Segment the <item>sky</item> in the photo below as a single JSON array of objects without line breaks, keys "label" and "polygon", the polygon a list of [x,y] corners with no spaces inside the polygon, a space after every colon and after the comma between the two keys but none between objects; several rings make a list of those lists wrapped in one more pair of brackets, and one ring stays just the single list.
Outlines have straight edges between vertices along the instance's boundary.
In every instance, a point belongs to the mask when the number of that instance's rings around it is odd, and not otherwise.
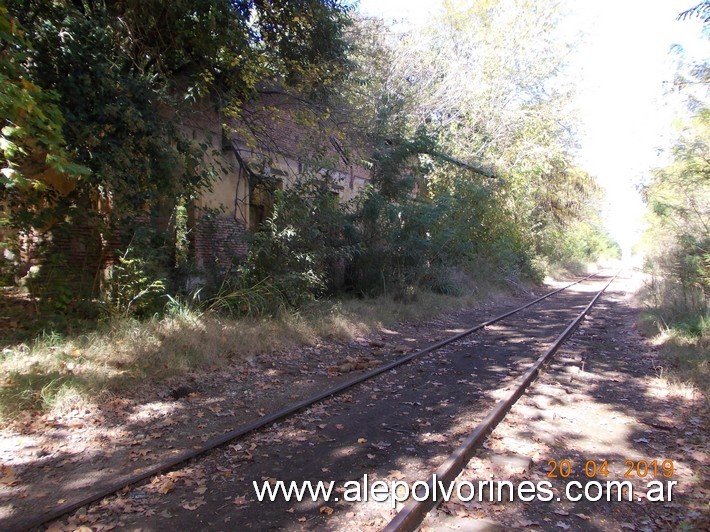
[{"label": "sky", "polygon": [[[675,57],[670,52],[672,44],[681,44],[689,54],[710,59],[710,49],[707,39],[699,39],[700,24],[698,20],[676,21],[676,15],[700,1],[658,0],[566,0],[561,4],[568,13],[562,24],[565,32],[575,36],[576,46],[570,60],[569,75],[575,84],[577,95],[574,104],[581,120],[579,164],[595,176],[607,193],[602,212],[606,226],[627,254],[641,235],[644,207],[637,189],[638,184],[648,179],[650,168],[665,165],[668,143],[671,138],[670,123],[673,117],[673,99],[667,96],[668,82],[673,79]],[[365,14],[420,25],[444,2],[435,0],[359,0],[359,10]]]}]

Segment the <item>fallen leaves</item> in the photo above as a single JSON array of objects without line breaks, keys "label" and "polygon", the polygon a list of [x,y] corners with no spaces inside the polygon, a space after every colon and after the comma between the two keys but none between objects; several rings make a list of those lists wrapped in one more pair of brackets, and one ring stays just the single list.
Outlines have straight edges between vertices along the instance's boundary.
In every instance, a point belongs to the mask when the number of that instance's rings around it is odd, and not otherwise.
[{"label": "fallen leaves", "polygon": [[[361,458],[364,453],[370,465],[376,464],[375,460],[382,457],[383,465],[388,464],[383,460],[393,449],[391,445],[379,440],[383,438],[386,442],[391,435],[379,435],[373,431],[367,438],[354,436],[352,422],[336,410],[344,403],[355,403],[354,407],[360,408],[373,395],[358,392],[353,400],[353,395],[343,395],[329,400],[324,408],[309,408],[305,416],[300,423],[275,425],[273,431],[265,431],[261,434],[255,435],[253,441],[258,442],[258,446],[246,440],[234,445],[229,445],[222,465],[210,466],[210,479],[221,481],[225,478],[230,479],[230,484],[224,484],[231,489],[225,492],[221,491],[222,487],[210,485],[210,496],[207,497],[207,487],[194,480],[185,478],[179,474],[172,476],[166,475],[149,490],[145,490],[154,497],[143,504],[147,506],[148,502],[159,502],[164,507],[169,507],[171,511],[165,510],[157,515],[165,519],[173,517],[173,513],[185,515],[184,511],[179,508],[191,511],[197,510],[201,505],[205,504],[203,496],[209,498],[210,510],[213,503],[212,494],[219,502],[217,506],[223,501],[227,506],[227,512],[231,510],[234,515],[245,512],[243,508],[248,504],[247,497],[243,495],[235,497],[231,487],[237,486],[237,482],[246,482],[243,478],[235,477],[247,477],[248,482],[253,478],[258,478],[260,474],[270,474],[280,476],[282,469],[271,470],[257,469],[255,464],[246,464],[242,463],[251,460],[269,463],[275,461],[277,457],[287,462],[294,456],[294,460],[308,447],[300,443],[307,441],[311,447],[325,441],[334,441],[327,438],[336,435],[341,439],[349,440],[343,442],[350,454],[343,452],[343,456],[357,455]],[[228,408],[244,407],[232,401],[232,395],[226,395],[228,403],[221,403],[220,406],[206,404],[201,398],[197,398],[190,404],[179,405],[183,410],[175,412],[186,418],[166,417],[158,425],[148,426],[141,426],[134,431],[148,434],[151,440],[157,438],[157,432],[150,432],[156,428],[171,428],[165,432],[182,438],[184,434],[202,434],[198,426],[206,426],[194,423],[204,412],[203,423],[209,422],[207,430],[211,430],[214,423],[221,420],[221,416],[231,416],[235,414]],[[533,526],[542,526],[549,529],[557,523],[559,528],[580,527],[588,526],[588,524],[576,520],[590,521],[590,517],[582,513],[571,513],[558,511],[556,515],[552,514],[548,505],[544,513],[534,514],[519,513],[507,516],[512,522],[505,521],[506,526],[514,522],[518,527],[525,528]],[[411,407],[405,410],[421,412],[423,419],[412,423],[412,429],[416,430],[417,422],[422,427],[432,427],[428,436],[433,441],[439,440],[452,442],[455,438],[456,432],[449,436],[443,435],[436,436],[436,430],[440,430],[436,422],[433,427],[427,420],[424,410],[425,404],[429,408],[435,407],[437,411],[448,404],[447,400],[438,401],[442,398],[438,396],[433,398],[434,402],[430,399],[417,398],[403,391],[401,399],[396,395],[384,396],[390,392],[389,388],[380,394],[372,394],[376,397],[387,397],[392,404]],[[301,523],[316,519],[321,515],[331,515],[335,507],[337,517],[346,517],[342,506],[332,505],[333,506],[309,507],[309,515],[299,517],[300,509],[296,512],[293,507],[285,511],[291,514],[296,513],[288,518],[294,526],[296,518]],[[464,517],[468,515],[482,518],[503,510],[508,505],[499,505],[495,508],[489,508],[489,505],[472,505],[456,507],[457,515]],[[244,414],[244,410],[240,410],[239,414],[250,419],[257,410],[262,414],[262,397],[258,395],[261,387],[255,386],[256,393],[247,395],[246,402],[251,410],[249,414]],[[116,511],[115,515],[130,513],[143,513],[132,511],[140,507],[141,502],[136,500],[125,497],[123,503],[130,511]],[[330,463],[319,460],[313,465],[322,472],[326,472],[330,469],[335,470],[334,466]],[[404,444],[396,439],[392,439],[395,452],[403,454],[402,445],[413,445],[410,441]],[[0,473],[0,484],[12,482],[12,476],[6,476],[4,469]],[[401,479],[405,476],[398,470],[393,470],[389,472],[390,478]],[[539,450],[539,460],[542,464],[551,451]],[[447,393],[438,382],[430,383],[431,388],[438,389],[439,394]],[[133,435],[127,431],[123,441],[127,441],[130,438],[147,437],[141,434]],[[399,465],[404,470],[410,473],[410,465],[403,460]],[[180,447],[183,440],[173,437],[162,441],[180,442],[174,445]],[[471,381],[464,379],[458,379],[457,385],[471,385]],[[451,383],[453,378],[441,376],[442,382]],[[282,447],[267,448],[266,443],[280,444]],[[255,474],[249,474],[244,471],[248,465]],[[469,478],[488,478],[479,473]],[[659,438],[646,435],[652,442],[657,442]],[[414,447],[406,447],[407,452],[414,454]],[[140,442],[136,441],[133,449],[137,450],[143,448],[138,446]],[[353,439],[362,446],[351,446]],[[253,379],[260,378],[258,372],[252,375]],[[643,438],[635,443],[649,443]],[[194,414],[200,407],[203,411],[198,415]],[[277,479],[267,478],[272,485]],[[21,473],[29,478],[21,469],[13,473]],[[188,430],[183,430],[183,425],[190,425]],[[157,494],[164,496],[170,494],[170,497],[160,498]],[[403,387],[393,386],[392,391]],[[677,443],[687,444],[685,440],[681,440]],[[248,493],[245,489],[236,492]],[[268,451],[272,458],[265,456]],[[289,397],[295,398],[297,394],[293,394]],[[239,388],[240,398],[243,391]],[[567,509],[573,512],[572,506]],[[298,374],[298,370],[290,374]],[[567,525],[559,521],[567,521]],[[446,411],[440,414],[450,414]],[[269,389],[269,385],[262,388]],[[336,421],[343,422],[336,425]],[[518,520],[525,516],[525,520]],[[368,439],[374,442],[369,444]],[[137,456],[146,456],[145,453]],[[193,421],[185,423],[188,419]],[[154,455],[148,455],[148,459]],[[306,374],[304,370],[300,373]],[[159,507],[158,512],[163,509]],[[136,466],[140,464],[130,464]],[[318,512],[314,511],[318,507]],[[339,433],[335,431],[344,431]]]},{"label": "fallen leaves", "polygon": [[534,526],[539,527],[540,525],[541,524],[537,521],[529,520],[522,520],[517,522],[517,525],[522,528],[528,528]]},{"label": "fallen leaves", "polygon": [[157,492],[164,495],[169,493],[175,488],[175,484],[173,480],[172,479],[168,479],[158,488]]},{"label": "fallen leaves", "polygon": [[145,457],[152,452],[150,449],[138,449],[140,450],[135,450],[130,452],[129,455],[129,460],[134,461],[136,461],[141,458]]},{"label": "fallen leaves", "polygon": [[7,465],[2,465],[0,469],[0,484],[7,486],[14,486],[20,482],[19,478],[11,467]]},{"label": "fallen leaves", "polygon": [[189,501],[185,500],[181,502],[180,506],[185,509],[191,511],[195,510],[201,506],[206,504],[206,503],[203,497],[198,497]]},{"label": "fallen leaves", "polygon": [[[334,370],[340,373],[347,373],[353,371],[365,370],[377,367],[381,364],[378,360],[365,356],[358,355],[357,357],[346,357],[346,362],[334,367],[329,368],[330,371]],[[381,353],[373,353],[373,355],[377,356]]]},{"label": "fallen leaves", "polygon": [[393,470],[389,471],[388,476],[396,480],[401,480],[405,478],[405,475],[399,470]]}]

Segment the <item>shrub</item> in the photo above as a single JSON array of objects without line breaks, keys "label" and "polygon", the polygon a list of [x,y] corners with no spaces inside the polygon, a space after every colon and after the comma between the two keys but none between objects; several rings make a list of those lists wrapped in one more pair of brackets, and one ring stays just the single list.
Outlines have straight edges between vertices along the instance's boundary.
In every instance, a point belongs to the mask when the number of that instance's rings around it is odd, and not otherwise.
[{"label": "shrub", "polygon": [[344,269],[346,261],[352,258],[357,251],[355,246],[346,239],[347,225],[347,206],[340,205],[337,195],[333,193],[331,177],[310,172],[286,190],[276,192],[274,212],[251,238],[249,252],[244,262],[238,268],[238,276],[225,280],[214,299],[213,308],[219,308],[238,315],[248,314],[277,313],[281,308],[301,306],[306,302],[336,288],[338,271]]}]

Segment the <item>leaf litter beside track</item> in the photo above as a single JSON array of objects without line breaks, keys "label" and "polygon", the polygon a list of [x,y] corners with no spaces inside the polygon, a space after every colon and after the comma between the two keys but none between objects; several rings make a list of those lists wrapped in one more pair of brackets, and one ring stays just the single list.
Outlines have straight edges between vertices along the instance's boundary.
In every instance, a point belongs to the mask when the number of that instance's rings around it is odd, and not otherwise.
[{"label": "leaf litter beside track", "polygon": [[[329,364],[357,350],[373,354],[372,340],[362,339],[347,345],[334,343],[318,350],[311,348],[280,354],[278,359],[264,357],[251,367],[239,368],[236,375],[225,371],[214,374],[195,375],[190,386],[195,389],[177,401],[166,399],[167,391],[160,392],[159,401],[151,401],[147,412],[141,401],[135,399],[117,398],[114,405],[119,414],[115,438],[104,438],[103,446],[111,451],[104,454],[98,446],[88,447],[88,451],[68,462],[72,468],[55,467],[55,456],[42,456],[42,471],[37,473],[40,483],[53,478],[55,483],[49,495],[65,497],[61,490],[69,484],[81,495],[92,480],[88,475],[98,470],[109,480],[118,474],[126,475],[162,460],[161,456],[169,456],[185,445],[195,448],[212,435],[219,434],[255,414],[260,415],[278,400],[288,402],[294,399],[293,390],[299,388],[305,393],[326,383],[331,384],[336,376]],[[434,335],[447,336],[454,330],[469,326],[499,312],[490,308],[482,308],[476,311],[459,312],[447,317],[435,319],[426,328],[419,324],[406,324],[395,331],[384,329],[375,341],[389,345],[404,341],[430,340]],[[66,476],[70,470],[83,477],[82,483],[74,482]],[[135,395],[138,399],[157,391],[146,387]],[[214,405],[224,400],[233,402],[234,409]],[[166,405],[174,406],[176,410],[169,415],[160,409]],[[31,474],[23,477],[24,485],[30,485],[33,480]],[[160,431],[150,429],[150,425],[160,424]],[[49,501],[48,507],[58,503],[56,498]],[[22,500],[14,499],[12,503],[21,506]],[[36,500],[26,502],[38,507]],[[25,472],[31,472],[31,467],[25,466]],[[178,416],[182,418],[176,423],[172,423]],[[161,432],[168,435],[158,439]],[[41,489],[32,493],[42,495]],[[393,343],[393,336],[400,339]],[[517,301],[508,306],[517,306]]]},{"label": "leaf litter beside track", "polygon": [[[92,487],[140,470],[175,454],[178,450],[198,446],[211,436],[221,434],[236,426],[347,378],[364,367],[360,361],[371,364],[384,362],[408,349],[413,349],[450,335],[449,331],[482,321],[502,308],[511,308],[520,304],[520,299],[499,297],[495,300],[471,309],[433,318],[427,322],[404,323],[349,342],[332,341],[257,357],[231,368],[209,368],[155,385],[139,386],[121,396],[104,395],[99,404],[57,415],[25,416],[1,432],[0,459],[6,468],[0,478],[0,525],[8,526],[19,517],[36,514],[38,508],[49,510],[65,501],[84,497]],[[185,386],[191,390],[176,400],[170,397],[171,392]]]},{"label": "leaf litter beside track", "polygon": [[[634,325],[638,309],[632,307],[630,295],[637,279],[626,279],[624,285],[616,287],[574,337],[558,354],[556,360],[518,403],[487,440],[485,447],[471,461],[458,479],[472,481],[494,477],[515,482],[548,480],[548,460],[571,460],[574,466],[572,479],[584,482],[586,477],[582,472],[586,460],[609,460],[609,476],[600,480],[623,480],[625,460],[673,460],[677,470],[672,480],[678,481],[674,501],[653,503],[646,500],[619,503],[562,501],[497,503],[457,500],[444,504],[426,519],[423,531],[478,523],[508,529],[535,528],[545,530],[620,530],[705,529],[710,519],[707,502],[710,498],[710,446],[707,438],[710,421],[706,399],[696,392],[669,389],[666,382],[657,378],[654,369],[656,355],[652,346],[638,334]],[[490,461],[493,455],[523,455],[533,461],[531,470],[499,466]],[[563,495],[563,482],[553,481],[559,495]],[[632,479],[637,489],[646,485],[639,479]]]},{"label": "leaf litter beside track", "polygon": [[[455,383],[462,368],[450,367],[454,350],[450,345],[443,351],[418,360],[381,377],[381,381],[365,383],[356,399],[355,387],[346,397],[339,396],[309,408],[302,414],[282,421],[249,437],[237,445],[247,445],[252,457],[215,451],[199,461],[202,465],[211,464],[210,482],[216,482],[217,486],[207,492],[208,505],[189,512],[180,506],[184,494],[177,488],[163,497],[152,498],[157,508],[178,509],[182,526],[196,526],[207,518],[215,527],[225,529],[250,514],[257,523],[265,518],[291,519],[293,523],[302,523],[301,518],[306,516],[306,523],[317,528],[325,525],[326,519],[332,528],[352,513],[357,514],[357,525],[349,525],[351,530],[366,524],[368,517],[361,515],[357,508],[344,512],[342,507],[336,505],[333,515],[313,514],[318,508],[299,508],[291,515],[285,507],[283,517],[278,517],[279,511],[272,506],[261,511],[258,517],[249,513],[253,500],[250,486],[236,492],[237,484],[264,476],[264,467],[271,467],[277,461],[290,470],[294,460],[317,445],[325,445],[345,436],[342,459],[354,459],[356,464],[377,471],[370,479],[386,479],[391,471],[400,470],[412,480],[417,479],[417,468],[440,461],[475,424],[488,401],[477,386],[469,391],[483,403],[478,406],[468,402],[471,418],[456,429],[440,432],[448,435],[433,445],[411,442],[400,430],[434,433],[431,416],[444,421],[458,417],[447,413],[448,405],[461,397],[461,385]],[[406,402],[411,404],[414,414],[411,420],[388,407],[393,416],[384,429],[371,421],[380,400],[392,405],[400,394],[410,393],[409,379],[419,375],[423,379]],[[318,458],[311,458],[313,479],[329,478],[322,467],[340,475],[348,469],[332,468],[319,450]],[[422,460],[418,459],[405,469],[385,465],[393,452],[422,454]],[[157,525],[161,520],[159,513],[143,522],[129,516],[125,517],[126,526]],[[354,423],[347,409],[354,406],[363,409],[359,425]],[[234,508],[232,501],[235,495],[249,497],[250,504]],[[511,382],[515,376],[489,372],[489,378]],[[379,435],[370,436],[363,431],[367,424],[380,430]],[[281,470],[277,469],[266,478],[284,480]],[[104,514],[104,525],[120,517]],[[444,377],[449,379],[446,386],[433,386]],[[229,490],[229,505],[225,506],[226,495],[224,490]],[[546,312],[542,311],[539,318],[546,322]],[[344,412],[333,417],[335,411],[344,408]],[[223,514],[236,509],[239,514]],[[415,409],[416,403],[421,403],[424,407]],[[248,475],[244,472],[245,467],[252,471]],[[530,347],[520,346],[526,352]],[[375,519],[381,524],[382,516]],[[502,351],[499,355],[508,360]],[[344,429],[335,428],[339,423]],[[471,359],[465,363],[470,367]]]}]

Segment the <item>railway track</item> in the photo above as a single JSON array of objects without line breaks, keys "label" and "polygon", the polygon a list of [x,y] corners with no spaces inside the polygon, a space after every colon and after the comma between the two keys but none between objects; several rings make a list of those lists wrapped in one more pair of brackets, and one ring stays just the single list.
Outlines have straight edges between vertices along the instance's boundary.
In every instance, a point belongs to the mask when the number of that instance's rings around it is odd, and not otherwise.
[{"label": "railway track", "polygon": [[[437,480],[446,485],[457,477],[472,456],[475,450],[502,419],[537,376],[541,369],[559,349],[562,345],[576,330],[597,301],[618,275],[617,272],[609,281],[592,299],[584,309],[565,329],[555,340],[551,346],[545,351],[522,377],[511,392],[491,409],[483,420],[470,434],[456,450],[443,462],[429,480],[428,484],[431,488]],[[416,530],[422,522],[430,510],[436,506],[440,500],[419,497],[420,500],[413,498],[396,516],[385,528],[383,532],[408,532]]]},{"label": "railway track", "polygon": [[[554,320],[564,319],[563,315],[580,306],[579,301],[569,309],[556,309],[552,296],[564,292],[573,286],[585,283],[594,278],[595,274],[551,292],[524,305],[473,327],[424,349],[403,357],[278,411],[263,417],[209,441],[199,448],[186,451],[135,476],[93,493],[82,500],[70,501],[50,511],[32,516],[14,524],[9,528],[19,530],[37,527],[114,493],[172,469],[212,450],[256,432],[268,426],[292,420],[293,415],[326,400],[336,401],[339,395],[359,384],[369,383],[372,388],[373,379],[384,374],[394,378],[399,367],[416,360],[419,366],[422,360],[431,358],[423,355],[436,354],[438,360],[432,361],[433,374],[437,374],[436,363],[449,364],[447,350],[456,343],[466,343],[473,333],[486,329],[490,329],[515,315],[519,322],[516,327],[521,330],[517,335],[522,337],[529,333],[524,330],[526,320],[523,311],[532,307],[538,308],[548,306],[548,315],[559,314],[553,316]],[[554,344],[558,347],[550,348],[521,379],[525,384],[519,389],[515,389],[506,400],[500,402],[493,413],[484,420],[485,428],[475,429],[484,436],[501,417],[534,377],[540,367],[569,335],[604,290],[608,283],[584,309],[575,322],[569,325]],[[416,528],[416,522],[426,513],[422,506],[400,514],[390,526],[389,530],[404,530]],[[414,434],[412,430],[390,421],[381,424],[389,433],[399,435]],[[457,371],[464,358],[452,364],[446,370]],[[454,462],[462,461],[470,450],[462,450]],[[372,417],[372,412],[366,412],[364,416],[358,416],[364,421]],[[499,337],[509,334],[510,330],[503,328]],[[473,441],[473,447],[483,436],[476,436]],[[533,323],[529,327],[539,327],[545,324]],[[345,420],[354,417],[345,412]],[[516,370],[512,370],[511,378],[516,376]],[[478,368],[482,373],[488,370],[482,367]],[[417,368],[420,373],[430,371]],[[387,385],[398,386],[390,381]],[[415,400],[404,402],[415,404]],[[488,343],[482,347],[491,347]]]}]

